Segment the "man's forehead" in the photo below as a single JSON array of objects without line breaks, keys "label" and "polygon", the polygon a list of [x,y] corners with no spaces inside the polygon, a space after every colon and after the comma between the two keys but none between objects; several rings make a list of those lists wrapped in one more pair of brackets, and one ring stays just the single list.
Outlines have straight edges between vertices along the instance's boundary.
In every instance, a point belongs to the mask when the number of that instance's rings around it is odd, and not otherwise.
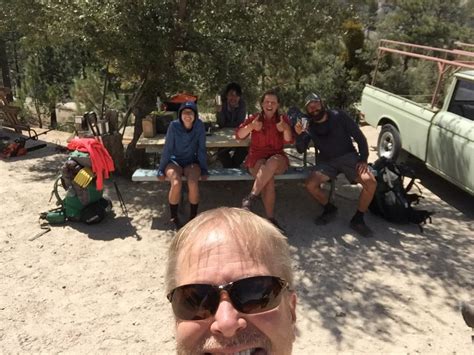
[{"label": "man's forehead", "polygon": [[[236,246],[235,238],[233,238],[225,228],[219,227],[204,231],[205,227],[194,236],[185,243],[180,251],[178,256],[185,255],[189,256],[191,255],[196,256],[200,256],[200,254],[207,254],[212,251],[220,250],[224,247]],[[243,250],[241,254],[245,254],[245,250]]]},{"label": "man's forehead", "polygon": [[311,101],[311,102],[307,104],[306,109],[307,111],[312,110],[318,110],[323,107],[322,106],[321,101]]},{"label": "man's forehead", "polygon": [[273,274],[272,259],[265,257],[265,254],[260,251],[255,252],[247,242],[239,238],[222,233],[217,230],[212,230],[204,235],[198,236],[184,246],[179,253],[177,263],[180,267],[176,270],[177,284],[184,284],[198,282],[209,282],[214,284],[218,284],[228,282],[245,277],[253,275],[266,275]]}]

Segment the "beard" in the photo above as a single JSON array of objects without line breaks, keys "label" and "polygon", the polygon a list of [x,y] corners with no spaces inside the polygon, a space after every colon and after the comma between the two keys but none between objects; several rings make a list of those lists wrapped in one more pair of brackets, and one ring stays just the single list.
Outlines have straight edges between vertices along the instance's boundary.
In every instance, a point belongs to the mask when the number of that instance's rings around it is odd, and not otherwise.
[{"label": "beard", "polygon": [[260,348],[265,350],[267,354],[272,354],[272,345],[270,339],[254,327],[239,331],[235,336],[228,338],[211,334],[202,338],[198,344],[194,345],[186,345],[182,343],[177,343],[177,355],[201,355],[212,349],[220,349],[222,348],[246,345],[250,348]]},{"label": "beard", "polygon": [[322,120],[323,119],[326,112],[325,108],[320,110],[314,113],[308,113],[308,117],[309,116],[311,120],[318,122]]}]

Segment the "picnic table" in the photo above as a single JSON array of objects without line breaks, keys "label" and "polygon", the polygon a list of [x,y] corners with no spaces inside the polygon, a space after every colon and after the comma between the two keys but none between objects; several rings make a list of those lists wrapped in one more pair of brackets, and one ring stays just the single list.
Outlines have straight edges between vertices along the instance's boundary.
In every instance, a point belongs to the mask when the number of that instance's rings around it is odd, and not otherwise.
[{"label": "picnic table", "polygon": [[[250,142],[250,138],[238,141],[235,137],[235,128],[223,128],[212,131],[206,135],[206,148],[209,150],[216,150],[220,148],[247,147]],[[234,168],[230,169],[222,168],[211,169],[209,171],[209,176],[208,181],[225,181],[248,180],[253,180],[253,177],[244,169],[238,169]],[[135,146],[139,149],[145,149],[146,153],[158,153],[162,151],[165,143],[165,134],[159,134],[151,138],[146,138],[142,135]],[[308,175],[309,171],[306,167],[306,154],[304,154],[302,159],[303,163],[303,167],[290,167],[285,174],[275,176],[276,180],[305,179]],[[157,181],[157,169],[137,169],[132,176],[132,181]]]},{"label": "picnic table", "polygon": [[[235,139],[235,128],[220,128],[212,131],[206,135],[206,147],[209,149],[227,148],[238,147],[246,147],[250,144],[250,139],[240,140]],[[145,149],[146,153],[154,153],[161,152],[162,148],[164,147],[166,134],[159,134],[151,138],[145,138],[142,134],[137,143],[136,148],[141,149]]]}]

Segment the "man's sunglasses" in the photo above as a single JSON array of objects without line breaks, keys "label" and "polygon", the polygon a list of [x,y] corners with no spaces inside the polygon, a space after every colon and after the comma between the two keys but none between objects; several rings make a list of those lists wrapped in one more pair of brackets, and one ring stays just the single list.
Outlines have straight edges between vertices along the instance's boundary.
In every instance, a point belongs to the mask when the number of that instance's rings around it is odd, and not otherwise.
[{"label": "man's sunglasses", "polygon": [[180,286],[172,290],[167,296],[168,300],[171,302],[174,313],[179,319],[186,320],[203,320],[215,314],[219,305],[221,292],[226,291],[235,309],[241,313],[250,314],[258,313],[270,310],[278,306],[281,300],[282,290],[288,289],[288,283],[284,280],[278,277],[272,276],[255,276],[242,279],[222,285],[198,284],[191,284]]}]

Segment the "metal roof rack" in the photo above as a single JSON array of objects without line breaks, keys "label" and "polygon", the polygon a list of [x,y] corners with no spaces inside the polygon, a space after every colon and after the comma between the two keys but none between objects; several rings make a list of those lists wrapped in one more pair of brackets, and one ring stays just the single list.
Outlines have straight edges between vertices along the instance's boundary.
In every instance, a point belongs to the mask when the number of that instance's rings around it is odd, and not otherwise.
[{"label": "metal roof rack", "polygon": [[[468,69],[474,69],[474,52],[462,49],[447,49],[427,46],[385,39],[381,39],[379,43],[376,67],[372,81],[372,85],[375,85],[376,77],[381,59],[385,53],[392,53],[434,62],[437,62],[438,72],[438,77],[436,86],[431,101],[431,106],[435,107],[438,101],[440,87],[445,73],[450,69],[458,70],[463,68]],[[455,42],[455,44],[463,48],[474,48],[474,44]]]}]

